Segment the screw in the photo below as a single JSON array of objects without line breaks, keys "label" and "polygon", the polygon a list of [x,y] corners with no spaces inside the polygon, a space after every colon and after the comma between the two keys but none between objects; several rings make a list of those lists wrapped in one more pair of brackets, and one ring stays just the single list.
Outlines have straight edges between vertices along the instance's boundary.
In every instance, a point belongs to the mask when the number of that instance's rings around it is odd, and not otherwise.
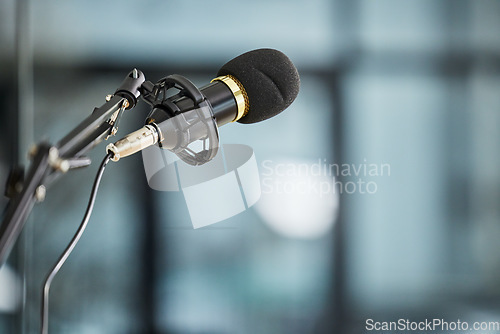
[{"label": "screw", "polygon": [[28,155],[30,159],[34,157],[38,152],[38,147],[36,145],[32,145],[29,150],[28,153]]},{"label": "screw", "polygon": [[59,159],[57,166],[57,167],[62,173],[66,173],[70,168],[70,164],[68,160]]},{"label": "screw", "polygon": [[49,150],[49,163],[51,167],[62,172],[62,173],[66,173],[70,168],[70,164],[68,160],[60,159],[58,149],[55,147],[51,147]]},{"label": "screw", "polygon": [[49,150],[49,161],[54,162],[59,158],[59,153],[57,148],[55,147],[51,147]]},{"label": "screw", "polygon": [[41,185],[37,187],[35,193],[35,197],[38,202],[43,202],[46,196],[46,187],[43,185]]}]

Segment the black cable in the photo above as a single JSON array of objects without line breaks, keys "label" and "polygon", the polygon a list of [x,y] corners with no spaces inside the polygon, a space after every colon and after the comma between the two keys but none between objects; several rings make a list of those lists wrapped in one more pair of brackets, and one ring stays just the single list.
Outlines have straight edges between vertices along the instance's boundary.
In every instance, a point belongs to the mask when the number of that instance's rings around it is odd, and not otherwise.
[{"label": "black cable", "polygon": [[103,159],[95,179],[85,214],[81,223],[77,231],[67,247],[62,254],[47,277],[44,283],[41,310],[41,334],[48,334],[49,298],[49,292],[51,284],[53,280],[73,250],[83,234],[91,215],[94,205],[100,182],[106,166],[114,154],[110,153]]}]

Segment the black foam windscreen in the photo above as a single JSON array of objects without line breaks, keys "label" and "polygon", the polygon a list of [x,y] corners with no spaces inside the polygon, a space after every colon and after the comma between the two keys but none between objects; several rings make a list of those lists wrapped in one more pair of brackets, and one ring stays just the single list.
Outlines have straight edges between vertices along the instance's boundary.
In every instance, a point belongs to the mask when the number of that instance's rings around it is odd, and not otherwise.
[{"label": "black foam windscreen", "polygon": [[226,63],[217,73],[218,76],[231,75],[237,79],[243,86],[248,96],[249,108],[248,114],[241,118],[238,122],[247,124],[259,122],[274,116],[278,114],[288,107],[295,99],[299,92],[300,82],[298,71],[289,58],[281,52],[273,49],[257,49],[243,54]]}]

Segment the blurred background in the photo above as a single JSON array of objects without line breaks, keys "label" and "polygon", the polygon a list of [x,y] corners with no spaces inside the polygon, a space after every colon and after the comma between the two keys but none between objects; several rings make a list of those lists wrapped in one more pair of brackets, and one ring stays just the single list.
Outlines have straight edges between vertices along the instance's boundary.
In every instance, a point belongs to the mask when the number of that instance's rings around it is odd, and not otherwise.
[{"label": "blurred background", "polygon": [[[181,333],[204,334],[253,333],[363,333],[367,318],[385,321],[443,318],[447,320],[500,321],[500,93],[500,1],[432,0],[187,1],[94,1],[4,0],[0,2],[0,181],[3,185],[13,164],[27,164],[27,151],[32,144],[46,139],[54,144],[112,94],[130,70],[137,66],[151,82],[174,72],[186,76],[200,86],[209,82],[223,63],[244,52],[265,46],[283,51],[295,63],[301,76],[301,93],[289,109],[271,120],[251,125],[234,124],[220,129],[221,142],[247,144],[253,148],[261,171],[274,184],[289,184],[286,192],[264,191],[258,205],[232,218],[205,228],[193,230],[182,194],[152,191],[147,184],[140,154],[108,165],[87,232],[51,286],[50,333]],[[83,215],[92,182],[107,142],[91,151],[92,167],[71,172],[49,189],[45,202],[36,206],[7,265],[0,270],[0,333],[38,333],[42,281],[74,233]],[[293,166],[390,166],[389,173],[313,173]],[[123,116],[117,139],[142,126],[149,109],[143,104]],[[321,184],[334,180],[340,188],[323,193],[305,193],[295,184]],[[352,187],[340,194],[341,186],[360,181],[371,182],[371,194]]]}]

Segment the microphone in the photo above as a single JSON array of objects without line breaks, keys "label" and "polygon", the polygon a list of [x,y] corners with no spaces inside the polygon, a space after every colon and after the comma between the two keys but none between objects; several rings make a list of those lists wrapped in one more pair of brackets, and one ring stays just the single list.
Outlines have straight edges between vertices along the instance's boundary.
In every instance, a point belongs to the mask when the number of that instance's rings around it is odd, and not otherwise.
[{"label": "microphone", "polygon": [[[218,143],[217,127],[236,121],[243,124],[252,124],[268,119],[282,112],[294,101],[299,92],[300,78],[296,68],[288,57],[279,51],[272,49],[257,49],[243,54],[224,64],[210,84],[198,89],[186,78],[176,75],[165,78],[169,88],[175,86],[187,87],[188,93],[184,92],[165,99],[160,103],[151,99],[151,92],[158,93],[150,82],[144,82],[142,96],[153,108],[147,119],[144,127],[107,146],[106,151],[113,154],[112,160],[116,161],[157,143],[179,155],[179,146],[185,147],[196,140],[209,136]],[[209,116],[192,113],[197,110],[196,101],[202,101],[210,111]],[[210,127],[206,123],[210,115],[216,124],[214,133],[210,134]],[[214,156],[210,157],[197,165],[206,162]],[[195,120],[196,116],[202,120]],[[182,125],[178,125],[181,118]]]}]

